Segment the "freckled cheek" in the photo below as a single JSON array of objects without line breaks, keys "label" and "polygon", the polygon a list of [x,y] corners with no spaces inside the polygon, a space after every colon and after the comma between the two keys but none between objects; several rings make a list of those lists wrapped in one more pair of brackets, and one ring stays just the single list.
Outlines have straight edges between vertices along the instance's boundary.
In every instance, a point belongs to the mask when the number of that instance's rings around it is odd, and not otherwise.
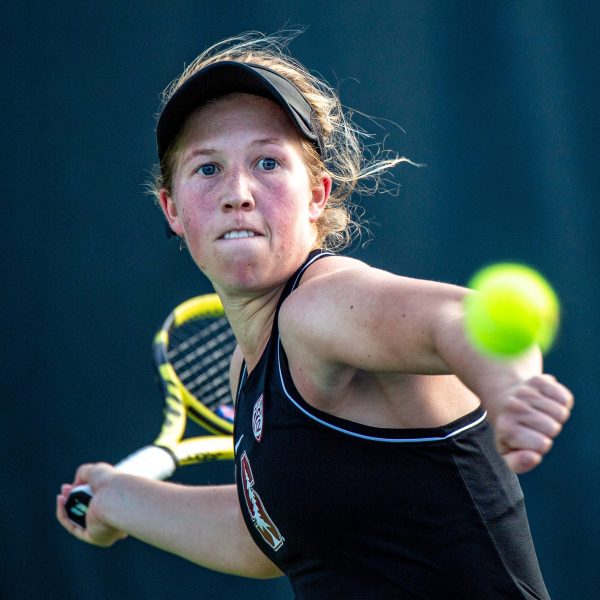
[{"label": "freckled cheek", "polygon": [[192,219],[190,217],[190,213],[189,209],[185,207],[181,207],[179,210],[179,217],[183,226],[185,231],[189,234],[189,230],[192,223]]},{"label": "freckled cheek", "polygon": [[208,216],[206,202],[201,198],[198,197],[191,201],[182,202],[179,209],[180,217],[185,227],[196,227],[201,226],[207,222]]},{"label": "freckled cheek", "polygon": [[302,186],[298,186],[290,185],[290,182],[277,180],[270,184],[266,191],[272,200],[271,205],[275,205],[278,209],[296,213],[304,206],[304,200],[308,206],[309,191]]}]

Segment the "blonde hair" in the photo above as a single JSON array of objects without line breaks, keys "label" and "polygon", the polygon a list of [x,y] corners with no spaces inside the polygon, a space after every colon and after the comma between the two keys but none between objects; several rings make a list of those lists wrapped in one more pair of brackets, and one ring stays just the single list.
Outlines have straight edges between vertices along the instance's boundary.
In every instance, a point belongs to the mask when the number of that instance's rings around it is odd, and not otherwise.
[{"label": "blonde hair", "polygon": [[[225,60],[253,64],[266,67],[280,74],[293,83],[311,105],[313,110],[313,126],[319,135],[321,154],[309,140],[300,138],[311,181],[316,184],[325,171],[332,177],[332,192],[325,209],[317,223],[317,245],[321,248],[338,251],[349,245],[355,236],[361,232],[363,226],[356,214],[356,208],[351,199],[353,192],[372,194],[381,189],[382,175],[401,162],[412,162],[405,158],[368,145],[362,140],[371,137],[352,122],[352,112],[344,110],[335,90],[320,78],[313,75],[300,63],[288,54],[288,45],[302,30],[293,30],[267,35],[257,32],[248,32],[221,41],[202,52],[163,92],[161,110],[177,90],[191,76],[209,64]],[[177,140],[154,170],[153,181],[150,186],[152,194],[157,198],[162,187],[172,194],[173,178],[177,156]]]}]

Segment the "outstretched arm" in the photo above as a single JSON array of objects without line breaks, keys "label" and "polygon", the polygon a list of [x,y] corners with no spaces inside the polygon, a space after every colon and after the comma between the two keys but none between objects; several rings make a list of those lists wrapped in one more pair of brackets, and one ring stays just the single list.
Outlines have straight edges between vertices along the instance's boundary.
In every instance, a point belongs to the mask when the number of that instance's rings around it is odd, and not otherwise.
[{"label": "outstretched arm", "polygon": [[281,318],[286,319],[287,333],[293,335],[293,341],[332,370],[347,367],[368,372],[421,374],[425,375],[454,374],[479,397],[495,429],[497,447],[513,471],[522,473],[534,468],[549,450],[570,414],[574,402],[571,393],[551,376],[542,374],[541,356],[537,348],[515,360],[493,360],[480,354],[466,339],[464,324],[464,298],[470,291],[457,286],[396,276],[349,259],[337,258],[320,261],[314,266],[307,279],[283,307]]}]

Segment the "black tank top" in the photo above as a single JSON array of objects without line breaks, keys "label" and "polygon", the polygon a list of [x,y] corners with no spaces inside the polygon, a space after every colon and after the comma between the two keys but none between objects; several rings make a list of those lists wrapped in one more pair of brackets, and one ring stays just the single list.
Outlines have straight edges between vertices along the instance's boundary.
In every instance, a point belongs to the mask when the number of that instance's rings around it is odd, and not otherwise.
[{"label": "black tank top", "polygon": [[234,437],[237,487],[242,512],[251,535],[266,556],[288,576],[298,599],[453,599],[475,600],[549,598],[537,562],[526,515],[523,495],[517,479],[495,450],[492,430],[481,408],[443,427],[428,429],[389,429],[361,425],[325,413],[307,404],[295,388],[278,334],[278,315],[281,305],[298,284],[304,271],[314,262],[330,254],[315,250],[287,283],[280,299],[270,340],[256,368],[248,377],[244,364],[238,389]]}]

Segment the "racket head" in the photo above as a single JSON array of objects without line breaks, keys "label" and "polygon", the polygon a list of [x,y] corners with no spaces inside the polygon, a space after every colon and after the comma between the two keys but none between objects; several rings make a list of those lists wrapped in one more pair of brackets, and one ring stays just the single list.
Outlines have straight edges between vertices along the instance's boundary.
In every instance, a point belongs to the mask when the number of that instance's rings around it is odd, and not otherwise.
[{"label": "racket head", "polygon": [[233,409],[229,379],[229,368],[231,357],[236,346],[236,340],[224,312],[222,304],[217,294],[213,293],[194,297],[177,306],[169,315],[153,340],[154,362],[166,402],[164,423],[161,431],[154,444],[173,449],[185,433],[186,414],[211,433],[230,437],[233,433]]}]

